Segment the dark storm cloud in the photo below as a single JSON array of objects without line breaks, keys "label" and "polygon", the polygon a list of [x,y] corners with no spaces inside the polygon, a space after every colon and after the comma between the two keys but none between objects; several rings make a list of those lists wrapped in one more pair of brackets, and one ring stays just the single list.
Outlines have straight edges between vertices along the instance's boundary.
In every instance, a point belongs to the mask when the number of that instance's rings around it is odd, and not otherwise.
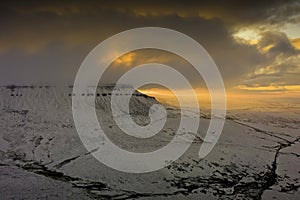
[{"label": "dark storm cloud", "polygon": [[173,27],[182,27],[185,29],[195,29],[193,34],[199,34],[199,29],[203,29],[200,22],[198,26],[194,27],[189,26],[198,24],[192,22],[199,20],[214,20],[216,23],[215,27],[209,27],[212,34],[216,31],[214,28],[219,25],[223,26],[226,25],[226,31],[231,31],[231,26],[245,26],[248,24],[279,24],[277,22],[285,22],[299,13],[300,5],[298,1],[280,1],[276,0],[250,1],[234,1],[230,0],[225,3],[222,1],[159,1],[159,3],[155,3],[151,1],[71,1],[50,1],[46,2],[36,1],[7,2],[2,4],[0,24],[3,28],[0,34],[1,45],[0,50],[17,46],[21,48],[25,48],[31,52],[37,50],[53,41],[57,41],[71,45],[74,44],[84,44],[94,40],[100,41],[109,36],[120,31],[135,27],[153,25],[161,25]]},{"label": "dark storm cloud", "polygon": [[152,16],[175,15],[183,17],[194,17],[221,18],[226,21],[239,22],[252,22],[270,19],[268,20],[281,21],[292,20],[293,14],[298,14],[299,2],[291,0],[263,0],[259,1],[247,0],[242,1],[238,0],[229,0],[225,2],[220,0],[202,1],[182,1],[178,0],[168,1],[161,1],[157,2],[141,0],[133,0],[131,1],[71,1],[50,1],[48,2],[30,1],[14,3],[7,3],[3,5],[5,9],[16,12],[26,14],[52,14],[61,16],[66,15],[78,15],[82,14],[99,15],[99,11],[109,10],[129,14],[133,14],[139,16]]},{"label": "dark storm cloud", "polygon": [[286,35],[282,32],[266,32],[262,34],[262,38],[259,43],[260,48],[265,48],[270,47],[268,50],[268,54],[275,55],[275,56],[281,53],[287,56],[290,55],[297,55],[299,52],[292,44],[291,42]]},{"label": "dark storm cloud", "polygon": [[[2,82],[24,82],[32,80],[58,78],[72,80],[80,64],[89,51],[100,42],[112,35],[128,29],[147,26],[159,26],[178,30],[192,37],[205,47],[217,64],[225,80],[226,84],[230,87],[244,81],[240,78],[246,74],[251,74],[255,69],[271,64],[270,56],[259,50],[257,46],[263,47],[273,45],[268,52],[274,59],[283,52],[289,52],[295,56],[295,51],[284,34],[280,35],[266,33],[258,46],[241,43],[237,43],[232,35],[236,29],[248,26],[263,26],[266,30],[268,26],[277,26],[288,21],[295,22],[299,9],[299,3],[295,1],[277,1],[272,1],[215,1],[201,1],[197,2],[187,1],[160,1],[156,3],[149,1],[71,1],[56,1],[42,2],[38,1],[10,2],[2,4],[0,16],[0,24],[2,28],[0,34],[0,56],[1,78]],[[21,74],[17,79],[15,74]]]},{"label": "dark storm cloud", "polygon": [[281,32],[265,32],[259,42],[259,48],[263,51],[266,58],[266,61],[263,65],[259,65],[252,70],[245,78],[244,84],[248,87],[261,86],[276,86],[299,85],[300,69],[300,50],[295,48],[285,34]]}]

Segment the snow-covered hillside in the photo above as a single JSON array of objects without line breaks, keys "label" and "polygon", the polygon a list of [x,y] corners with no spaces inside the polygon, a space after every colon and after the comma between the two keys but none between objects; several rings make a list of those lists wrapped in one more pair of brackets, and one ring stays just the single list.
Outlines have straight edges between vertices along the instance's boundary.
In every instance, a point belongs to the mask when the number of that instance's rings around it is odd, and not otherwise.
[{"label": "snow-covered hillside", "polygon": [[[272,123],[257,124],[254,120],[239,119],[237,113],[227,120],[221,137],[212,152],[204,159],[200,160],[197,155],[210,120],[208,117],[201,118],[200,125],[195,141],[182,157],[167,167],[155,172],[143,174],[130,174],[116,171],[100,163],[86,150],[81,142],[74,126],[71,104],[72,95],[79,95],[85,98],[92,98],[94,94],[89,93],[73,94],[72,87],[48,87],[44,86],[24,87],[2,86],[0,90],[0,191],[2,195],[1,199],[155,199],[273,199],[300,199],[300,167],[300,133],[297,119],[289,121],[290,125],[275,128]],[[146,139],[137,139],[124,135],[113,121],[110,108],[110,98],[112,86],[102,86],[97,89],[96,97],[96,105],[98,118],[112,141],[122,148],[134,151],[151,151],[167,144],[175,134],[180,118],[179,111],[172,108],[167,108],[168,119],[165,126],[158,136]],[[148,112],[151,105],[159,103],[153,98],[135,91],[130,103],[130,112],[136,122],[143,125],[149,122]]]}]

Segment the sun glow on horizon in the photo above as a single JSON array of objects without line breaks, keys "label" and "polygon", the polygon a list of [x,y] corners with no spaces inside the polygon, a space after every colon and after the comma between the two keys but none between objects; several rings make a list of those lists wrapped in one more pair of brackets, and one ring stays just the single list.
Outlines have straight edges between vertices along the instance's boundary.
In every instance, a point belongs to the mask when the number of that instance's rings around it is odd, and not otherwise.
[{"label": "sun glow on horizon", "polygon": [[[261,107],[266,107],[261,102],[268,104],[268,102],[277,101],[285,105],[287,99],[292,100],[298,102],[300,95],[300,86],[285,86],[286,89],[289,89],[289,91],[277,91],[278,88],[273,86],[269,87],[257,87],[257,89],[249,90],[241,87],[240,90],[236,88],[226,92],[227,109],[230,110],[252,107],[254,109]],[[178,101],[174,93],[167,89],[155,88],[149,89],[139,89],[140,92],[150,96],[154,97],[159,101],[168,105],[172,106],[179,107]],[[200,108],[205,109],[210,109],[211,105],[210,95],[207,89],[203,89],[197,88],[195,91],[198,101]],[[181,89],[174,91],[186,101],[188,101],[193,97],[190,90]]]}]

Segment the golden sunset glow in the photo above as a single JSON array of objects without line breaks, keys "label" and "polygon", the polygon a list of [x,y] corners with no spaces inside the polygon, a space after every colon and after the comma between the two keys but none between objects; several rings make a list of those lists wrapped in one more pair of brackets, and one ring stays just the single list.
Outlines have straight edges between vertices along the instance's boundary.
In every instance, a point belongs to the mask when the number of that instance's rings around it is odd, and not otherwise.
[{"label": "golden sunset glow", "polygon": [[283,91],[300,92],[300,85],[294,85],[278,86],[260,86],[250,87],[243,85],[239,85],[241,86],[237,86],[238,89],[250,91]]},{"label": "golden sunset glow", "polygon": [[152,89],[140,89],[139,91],[150,96],[154,96],[156,98],[160,101],[170,105],[172,106],[179,107],[179,102],[178,104],[177,96],[181,98],[182,102],[186,103],[190,102],[191,98],[194,98],[193,92],[195,93],[196,97],[197,99],[198,97],[199,106],[201,103],[202,107],[204,103],[207,108],[209,106],[210,102],[210,97],[208,91],[204,89],[195,89],[194,91],[190,90],[180,89],[172,91],[171,91],[167,89],[154,88]]},{"label": "golden sunset glow", "polygon": [[124,65],[128,67],[132,65],[132,61],[133,62],[136,55],[135,53],[129,53],[125,55],[118,58],[115,62],[120,65],[120,64]]},{"label": "golden sunset glow", "polygon": [[263,47],[260,49],[263,53],[267,53],[270,49],[274,47],[274,44],[269,44],[271,45],[266,45],[268,46]]},{"label": "golden sunset glow", "polygon": [[294,46],[295,47],[299,49],[300,49],[300,38],[295,38],[297,39],[291,39],[291,41]]},{"label": "golden sunset glow", "polygon": [[[293,99],[297,100],[300,96],[300,85],[296,85],[292,86],[284,86],[278,87],[274,86],[264,87],[254,87],[252,88],[244,86],[237,86],[238,90],[231,90],[226,92],[227,109],[229,110],[249,108],[254,109],[263,108],[268,106],[268,102],[275,100],[279,102],[283,101],[283,103],[288,99]],[[171,106],[180,107],[176,95],[169,90],[156,88],[154,89],[138,90],[141,92],[150,96],[154,96],[158,100]],[[195,90],[198,100],[198,104],[201,109],[207,110],[211,109],[211,101],[209,93],[207,90],[199,89]],[[180,91],[175,91],[185,102],[189,102],[192,97],[191,91],[187,90],[178,90]],[[277,110],[281,108],[271,108]],[[277,91],[281,89],[283,91]],[[218,108],[217,104],[215,108]]]}]

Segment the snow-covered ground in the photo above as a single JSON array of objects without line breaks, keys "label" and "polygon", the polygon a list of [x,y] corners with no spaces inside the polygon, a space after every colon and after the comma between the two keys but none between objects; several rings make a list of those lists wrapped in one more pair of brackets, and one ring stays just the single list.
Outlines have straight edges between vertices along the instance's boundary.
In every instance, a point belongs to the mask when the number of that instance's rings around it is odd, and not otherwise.
[{"label": "snow-covered ground", "polygon": [[[131,174],[117,171],[102,164],[98,161],[84,148],[75,129],[72,115],[71,102],[72,95],[82,95],[90,99],[93,94],[72,94],[72,87],[5,87],[0,87],[0,186],[1,199],[296,199],[300,199],[300,112],[287,113],[277,112],[244,111],[238,110],[229,112],[222,134],[217,144],[209,155],[203,159],[198,159],[198,153],[210,120],[208,115],[202,114],[196,139],[186,153],[176,161],[164,168],[155,172],[140,174]],[[167,144],[174,135],[176,131],[180,117],[178,110],[171,108],[167,108],[168,118],[167,123],[158,136],[145,140],[138,140],[122,134],[114,122],[110,112],[110,87],[104,87],[97,90],[96,103],[98,118],[112,141],[123,148],[133,151],[150,151]],[[148,112],[149,107],[158,101],[154,99],[136,92],[130,102],[133,119],[140,124],[149,123]]]}]

